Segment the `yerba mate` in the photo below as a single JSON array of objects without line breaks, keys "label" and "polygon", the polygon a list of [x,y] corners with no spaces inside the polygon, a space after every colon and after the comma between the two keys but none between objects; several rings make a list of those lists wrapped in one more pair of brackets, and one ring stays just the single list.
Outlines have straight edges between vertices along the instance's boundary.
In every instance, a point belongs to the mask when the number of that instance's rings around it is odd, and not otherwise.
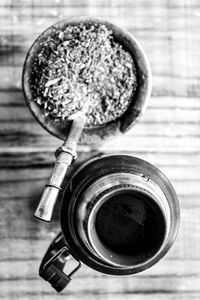
[{"label": "yerba mate", "polygon": [[32,88],[35,102],[44,110],[44,114],[48,116],[56,122],[66,122],[68,118],[80,111],[86,102],[89,102],[86,124],[87,127],[98,126],[115,120],[119,117],[126,111],[135,92],[137,87],[137,74],[135,64],[130,54],[114,39],[112,31],[108,29],[105,25],[94,23],[84,24],[82,23],[78,26],[67,26],[64,30],[54,29],[53,34],[43,41],[41,50],[35,58],[33,65],[32,78]]}]

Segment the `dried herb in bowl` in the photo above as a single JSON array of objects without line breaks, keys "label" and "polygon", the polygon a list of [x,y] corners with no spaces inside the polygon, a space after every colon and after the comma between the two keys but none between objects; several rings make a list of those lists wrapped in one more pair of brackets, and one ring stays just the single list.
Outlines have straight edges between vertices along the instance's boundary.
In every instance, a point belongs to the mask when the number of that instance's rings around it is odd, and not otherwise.
[{"label": "dried herb in bowl", "polygon": [[86,125],[88,127],[94,127],[102,125],[115,120],[119,117],[126,111],[135,92],[137,87],[137,74],[135,64],[131,56],[114,38],[112,32],[105,25],[97,24],[81,24],[77,26],[73,25],[68,26],[63,30],[54,28],[52,35],[45,39],[42,43],[42,47],[34,61],[32,72],[31,87],[35,101],[42,109],[45,115],[56,122],[65,122],[75,114],[79,114],[86,103],[89,103]]}]

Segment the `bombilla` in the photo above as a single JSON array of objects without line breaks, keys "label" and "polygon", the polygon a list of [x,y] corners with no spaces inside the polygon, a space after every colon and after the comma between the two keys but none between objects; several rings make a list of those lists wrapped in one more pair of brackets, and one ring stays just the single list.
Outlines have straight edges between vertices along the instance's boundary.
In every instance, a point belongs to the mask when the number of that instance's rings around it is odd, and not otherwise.
[{"label": "bombilla", "polygon": [[85,112],[81,112],[81,111],[71,116],[72,122],[69,134],[63,145],[56,150],[56,161],[47,185],[46,185],[37,208],[34,215],[37,218],[43,221],[50,222],[52,218],[53,211],[59,194],[62,189],[62,184],[65,177],[71,165],[77,156],[76,152],[76,148],[86,120]]}]

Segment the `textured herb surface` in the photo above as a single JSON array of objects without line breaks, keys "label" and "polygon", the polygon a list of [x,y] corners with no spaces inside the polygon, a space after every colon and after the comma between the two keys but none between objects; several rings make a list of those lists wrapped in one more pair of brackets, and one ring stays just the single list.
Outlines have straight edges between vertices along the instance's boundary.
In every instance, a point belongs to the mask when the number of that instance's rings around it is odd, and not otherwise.
[{"label": "textured herb surface", "polygon": [[118,43],[114,39],[112,33],[105,25],[93,24],[81,24],[78,26],[67,26],[63,31],[53,28],[53,34],[43,41],[41,49],[34,61],[32,75],[31,86],[36,103],[41,107],[45,115],[56,122],[66,122],[68,118],[80,113],[81,109],[88,103],[88,108],[86,126],[90,127],[102,125],[118,118],[125,112],[136,90],[137,86],[136,70],[134,62],[130,54]]}]

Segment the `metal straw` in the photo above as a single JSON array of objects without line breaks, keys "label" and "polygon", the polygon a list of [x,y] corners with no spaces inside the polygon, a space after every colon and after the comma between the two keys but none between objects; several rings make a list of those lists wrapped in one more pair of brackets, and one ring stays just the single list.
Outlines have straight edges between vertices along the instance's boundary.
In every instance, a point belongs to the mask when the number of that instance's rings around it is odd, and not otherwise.
[{"label": "metal straw", "polygon": [[61,147],[56,150],[56,160],[55,165],[50,176],[48,184],[46,185],[37,208],[34,215],[37,218],[44,221],[49,222],[51,221],[54,208],[59,194],[62,189],[62,184],[68,170],[73,162],[77,156],[76,152],[77,144],[81,135],[86,119],[85,110],[86,112],[86,107],[84,107],[84,111],[77,113],[72,117],[71,115],[72,123],[68,137]]}]

